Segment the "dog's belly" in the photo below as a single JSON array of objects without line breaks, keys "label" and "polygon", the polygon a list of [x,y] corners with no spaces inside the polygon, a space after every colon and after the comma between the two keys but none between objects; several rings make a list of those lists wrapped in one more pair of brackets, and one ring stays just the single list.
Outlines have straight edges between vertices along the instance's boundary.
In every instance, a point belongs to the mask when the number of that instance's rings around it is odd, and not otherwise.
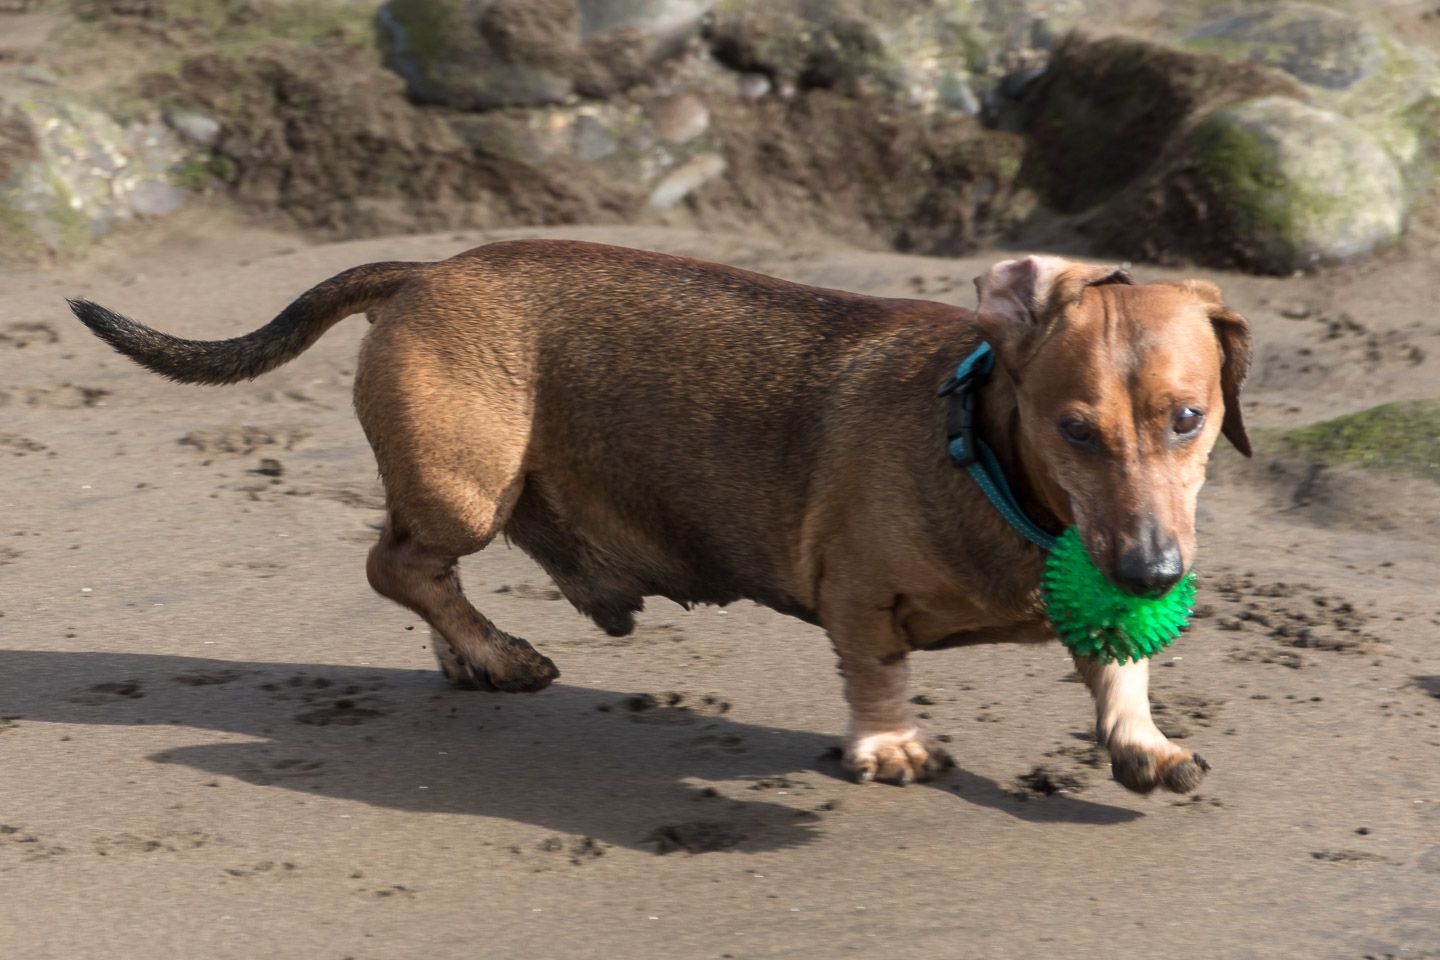
[{"label": "dog's belly", "polygon": [[1044,621],[1032,621],[996,627],[988,627],[954,632],[929,642],[912,642],[915,649],[930,651],[980,644],[1003,643],[1031,643],[1044,642],[1056,639]]},{"label": "dog's belly", "polygon": [[1031,643],[1054,639],[1038,601],[1030,592],[1021,592],[1007,598],[999,591],[993,591],[982,600],[972,595],[952,595],[936,594],[906,597],[897,609],[898,621],[908,643],[916,650],[935,650],[986,643]]},{"label": "dog's belly", "polygon": [[659,537],[626,522],[621,512],[607,509],[590,496],[580,510],[537,477],[528,480],[505,526],[505,534],[545,570],[565,597],[582,613],[611,635],[622,636],[634,630],[634,616],[647,596],[661,596],[683,605],[728,603],[748,599],[811,623],[819,623],[814,610],[776,585],[772,564],[759,557],[734,558],[693,530]]}]

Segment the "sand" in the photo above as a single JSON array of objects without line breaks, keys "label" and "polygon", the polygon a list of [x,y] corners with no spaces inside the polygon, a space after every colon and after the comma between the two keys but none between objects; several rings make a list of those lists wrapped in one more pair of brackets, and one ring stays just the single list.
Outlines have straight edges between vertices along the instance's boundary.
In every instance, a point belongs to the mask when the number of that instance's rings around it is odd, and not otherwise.
[{"label": "sand", "polygon": [[[113,354],[67,315],[62,296],[87,296],[166,330],[210,339],[253,329],[311,284],[364,260],[441,258],[502,234],[447,234],[315,246],[201,208],[112,242],[84,262],[0,276],[0,954],[8,958],[666,958],[1003,957],[1440,958],[1440,508],[1433,483],[1297,463],[1279,454],[1271,432],[1393,399],[1440,395],[1440,255],[1423,229],[1403,248],[1360,266],[1289,280],[1210,275],[1254,326],[1258,355],[1246,409],[1260,449],[1253,463],[1219,451],[1201,504],[1201,617],[1153,671],[1159,723],[1214,764],[1198,795],[1136,797],[1114,783],[1090,740],[1091,702],[1058,646],[981,648],[917,656],[915,694],[960,765],[934,784],[899,788],[846,782],[832,755],[845,719],[831,653],[821,631],[749,604],[690,611],[653,599],[633,637],[611,640],[573,612],[524,554],[499,544],[463,564],[467,588],[487,614],[558,661],[563,679],[534,697],[450,691],[435,671],[423,623],[370,592],[362,564],[381,512],[372,459],[350,410],[350,379],[363,320],[344,322],[302,358],[256,383],[219,389],[170,385]],[[1006,251],[947,261],[638,226],[542,231],[702,256],[821,285],[972,304],[971,279]]]}]

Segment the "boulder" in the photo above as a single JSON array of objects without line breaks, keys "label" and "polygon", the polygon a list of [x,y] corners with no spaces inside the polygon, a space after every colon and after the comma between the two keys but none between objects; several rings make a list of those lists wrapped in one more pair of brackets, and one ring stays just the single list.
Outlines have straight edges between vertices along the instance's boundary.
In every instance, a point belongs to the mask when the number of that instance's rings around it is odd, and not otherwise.
[{"label": "boulder", "polygon": [[1360,19],[1338,10],[1307,3],[1278,3],[1264,9],[1205,23],[1189,33],[1185,41],[1191,48],[1216,52],[1235,59],[1248,59],[1280,69],[1306,84],[1332,90],[1348,90],[1380,71],[1387,61],[1386,50],[1376,32]]},{"label": "boulder", "polygon": [[1389,151],[1419,191],[1432,174],[1432,149],[1440,140],[1440,128],[1432,122],[1434,104],[1440,97],[1440,65],[1434,52],[1389,34],[1354,13],[1308,3],[1281,2],[1253,12],[1204,23],[1189,32],[1182,41],[1186,49],[1220,55],[1234,62],[1262,63],[1290,75],[1303,86],[1306,98],[1318,106],[1344,115],[1369,131]]},{"label": "boulder", "polygon": [[1404,229],[1408,206],[1404,180],[1390,154],[1361,127],[1342,116],[1288,98],[1271,96],[1232,104],[1201,119],[1180,136],[1153,177],[1114,203],[1099,220],[1101,233],[1111,245],[1133,256],[1164,260],[1177,253],[1212,264],[1280,274],[1346,261],[1396,241]]},{"label": "boulder", "polygon": [[605,96],[646,79],[655,63],[681,51],[711,5],[711,0],[390,0],[379,10],[378,21],[388,64],[402,76],[414,101],[472,110],[561,104],[577,95]]},{"label": "boulder", "polygon": [[720,0],[704,32],[715,58],[733,70],[766,77],[779,92],[826,89],[853,96],[880,95],[921,110],[974,115],[980,111],[980,92],[994,82],[988,73],[1006,56],[1025,46],[1002,38],[1013,32],[1028,36],[1036,15],[1022,2],[999,3],[967,0]]},{"label": "boulder", "polygon": [[0,100],[0,233],[4,233],[4,253],[15,259],[50,253],[75,253],[122,221],[161,216],[183,204],[189,194],[178,185],[179,171],[189,155],[169,129],[160,123],[139,123],[123,126],[106,114],[58,90],[45,90]]}]

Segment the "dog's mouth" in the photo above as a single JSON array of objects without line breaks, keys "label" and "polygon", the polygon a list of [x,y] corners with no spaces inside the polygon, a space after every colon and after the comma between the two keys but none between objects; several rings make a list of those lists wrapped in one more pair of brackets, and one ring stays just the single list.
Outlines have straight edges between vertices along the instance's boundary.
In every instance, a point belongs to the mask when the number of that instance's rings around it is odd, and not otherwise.
[{"label": "dog's mouth", "polygon": [[[1123,548],[1098,551],[1092,546],[1092,541],[1077,524],[1077,528],[1090,560],[1112,586],[1128,595],[1144,599],[1160,599],[1169,594],[1190,572],[1189,564],[1185,563],[1176,539],[1169,536],[1154,535],[1130,540],[1131,545]],[[1109,537],[1107,545],[1125,541]],[[1097,551],[1106,562],[1096,562]]]}]

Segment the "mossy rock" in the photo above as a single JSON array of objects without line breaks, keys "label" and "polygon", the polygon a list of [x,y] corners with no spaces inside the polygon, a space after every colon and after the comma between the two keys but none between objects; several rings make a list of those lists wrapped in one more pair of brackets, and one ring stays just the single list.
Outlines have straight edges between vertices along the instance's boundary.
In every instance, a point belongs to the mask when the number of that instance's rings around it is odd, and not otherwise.
[{"label": "mossy rock", "polygon": [[1407,189],[1392,157],[1368,133],[1344,117],[1283,97],[1265,97],[1230,105],[1203,118],[1178,135],[1153,173],[1129,188],[1086,225],[1118,254],[1164,262],[1182,259],[1270,274],[1285,274],[1348,261],[1394,242],[1404,230],[1408,208]]},{"label": "mossy rock", "polygon": [[1280,438],[1287,449],[1336,464],[1355,463],[1366,467],[1417,476],[1440,482],[1440,398],[1390,403],[1283,433]]},{"label": "mossy rock", "polygon": [[0,233],[5,237],[0,253],[5,259],[22,261],[46,254],[75,254],[119,223],[139,217],[164,215],[184,201],[185,191],[176,182],[175,171],[187,154],[167,129],[157,123],[121,125],[110,116],[59,90],[42,90],[22,97],[0,98]]},{"label": "mossy rock", "polygon": [[1240,63],[1262,63],[1289,74],[1305,87],[1307,99],[1318,107],[1344,115],[1375,136],[1419,187],[1430,177],[1430,154],[1436,143],[1435,130],[1421,122],[1415,108],[1422,101],[1440,95],[1440,61],[1433,50],[1409,44],[1365,19],[1361,14],[1309,3],[1283,2],[1200,25],[1183,38],[1186,49],[1212,53]]},{"label": "mossy rock", "polygon": [[1402,177],[1387,152],[1367,133],[1343,117],[1289,99],[1268,97],[1233,105],[1207,117],[1186,134],[1179,149],[1188,185],[1219,215],[1211,220],[1210,241],[1230,248],[1239,263],[1264,272],[1283,273],[1346,261],[1396,241],[1403,231],[1408,208]]}]

